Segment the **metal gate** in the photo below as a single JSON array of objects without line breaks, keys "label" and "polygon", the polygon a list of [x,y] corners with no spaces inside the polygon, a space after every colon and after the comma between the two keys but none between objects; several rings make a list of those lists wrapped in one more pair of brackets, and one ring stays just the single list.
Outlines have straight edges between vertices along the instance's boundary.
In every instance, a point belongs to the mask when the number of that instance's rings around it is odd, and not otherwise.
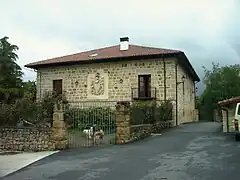
[{"label": "metal gate", "polygon": [[83,101],[79,102],[70,102],[68,106],[66,107],[65,112],[65,118],[68,123],[68,148],[79,148],[84,147],[101,146],[115,144],[116,140],[116,112],[115,107],[116,103],[107,101]]}]

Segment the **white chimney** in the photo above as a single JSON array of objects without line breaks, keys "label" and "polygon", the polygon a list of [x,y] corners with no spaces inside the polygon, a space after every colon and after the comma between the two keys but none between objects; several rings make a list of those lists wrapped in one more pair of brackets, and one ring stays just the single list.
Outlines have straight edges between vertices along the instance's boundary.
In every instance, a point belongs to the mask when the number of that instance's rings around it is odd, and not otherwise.
[{"label": "white chimney", "polygon": [[120,50],[122,51],[130,49],[129,48],[129,38],[127,37],[122,37],[124,38],[120,38]]}]

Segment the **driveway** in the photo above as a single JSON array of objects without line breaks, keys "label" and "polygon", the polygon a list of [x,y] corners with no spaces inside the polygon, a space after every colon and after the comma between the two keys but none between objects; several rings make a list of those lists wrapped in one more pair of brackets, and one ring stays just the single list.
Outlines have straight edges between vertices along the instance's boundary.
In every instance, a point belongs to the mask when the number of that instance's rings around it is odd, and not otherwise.
[{"label": "driveway", "polygon": [[3,179],[8,180],[25,179],[38,180],[64,180],[68,179],[75,180],[164,180],[214,180],[239,179],[240,165],[240,144],[231,139],[224,136],[220,131],[220,124],[216,123],[195,123],[180,126],[172,129],[162,135],[158,135],[147,139],[130,144],[99,149],[89,149],[60,152],[42,160],[10,176]]}]

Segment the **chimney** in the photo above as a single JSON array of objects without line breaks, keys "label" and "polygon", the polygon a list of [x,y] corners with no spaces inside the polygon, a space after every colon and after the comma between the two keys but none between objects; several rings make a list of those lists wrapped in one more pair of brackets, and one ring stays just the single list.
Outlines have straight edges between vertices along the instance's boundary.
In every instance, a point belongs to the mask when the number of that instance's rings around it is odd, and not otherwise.
[{"label": "chimney", "polygon": [[129,38],[127,37],[123,37],[121,38],[120,39],[120,51],[128,50],[129,48]]}]

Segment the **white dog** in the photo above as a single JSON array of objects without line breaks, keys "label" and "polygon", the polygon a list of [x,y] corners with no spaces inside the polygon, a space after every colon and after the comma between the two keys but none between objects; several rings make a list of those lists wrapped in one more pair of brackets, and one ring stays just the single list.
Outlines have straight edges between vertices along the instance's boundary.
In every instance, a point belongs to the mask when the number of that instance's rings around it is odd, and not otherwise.
[{"label": "white dog", "polygon": [[85,134],[90,140],[92,138],[93,134],[93,127],[90,127],[90,129],[85,129],[83,130],[83,134]]},{"label": "white dog", "polygon": [[90,127],[90,129],[85,129],[83,130],[83,134],[85,134],[87,138],[88,137],[90,139],[94,138],[95,142],[97,140],[95,139],[103,140],[104,136],[104,131],[102,129],[98,131],[94,132],[93,131],[93,127]]}]

